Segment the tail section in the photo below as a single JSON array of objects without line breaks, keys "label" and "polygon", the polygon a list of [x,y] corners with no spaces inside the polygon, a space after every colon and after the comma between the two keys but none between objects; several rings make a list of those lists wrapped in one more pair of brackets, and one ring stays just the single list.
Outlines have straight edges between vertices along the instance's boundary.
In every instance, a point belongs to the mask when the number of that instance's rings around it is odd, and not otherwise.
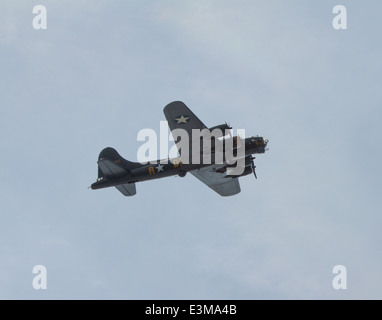
[{"label": "tail section", "polygon": [[141,164],[136,162],[131,162],[121,157],[115,149],[109,147],[102,150],[98,158],[98,177],[97,182],[93,183],[91,186],[92,189],[99,189],[114,186],[125,196],[132,196],[136,194],[136,188],[135,183],[131,181],[132,173],[131,171],[141,166]]},{"label": "tail section", "polygon": [[109,147],[107,147],[100,152],[98,159],[99,166],[98,167],[98,179],[100,179],[106,176],[106,172],[103,168],[103,166],[99,164],[105,161],[103,160],[110,160],[106,162],[112,162],[122,168],[129,172],[141,166],[141,164],[136,162],[132,162],[125,159],[113,148]]}]

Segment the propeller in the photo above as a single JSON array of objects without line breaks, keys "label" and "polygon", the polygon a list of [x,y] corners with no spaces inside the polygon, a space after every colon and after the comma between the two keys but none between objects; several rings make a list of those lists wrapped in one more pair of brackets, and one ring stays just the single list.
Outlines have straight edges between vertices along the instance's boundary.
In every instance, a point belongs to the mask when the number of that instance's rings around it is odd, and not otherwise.
[{"label": "propeller", "polygon": [[257,176],[255,171],[256,165],[255,167],[254,160],[256,158],[251,156],[250,160],[251,159],[252,160],[251,165],[252,170],[256,179],[257,179]]}]

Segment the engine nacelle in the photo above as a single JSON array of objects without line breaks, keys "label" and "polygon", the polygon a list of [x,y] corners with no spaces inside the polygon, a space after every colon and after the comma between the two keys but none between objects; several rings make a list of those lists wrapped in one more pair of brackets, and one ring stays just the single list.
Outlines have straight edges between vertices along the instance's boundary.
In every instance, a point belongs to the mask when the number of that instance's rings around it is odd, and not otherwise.
[{"label": "engine nacelle", "polygon": [[229,130],[233,128],[227,125],[229,124],[226,123],[224,124],[219,125],[209,128],[208,130],[211,132],[216,129],[219,129],[221,131],[221,135],[218,136],[220,137],[225,135],[225,130]]},{"label": "engine nacelle", "polygon": [[[251,167],[252,166],[246,166],[244,169],[243,173],[239,175],[236,175],[230,174],[230,170],[229,166],[227,169],[227,173],[226,177],[240,177],[248,175],[252,173],[253,173],[253,171]],[[236,169],[231,169],[231,171],[235,170]]]}]

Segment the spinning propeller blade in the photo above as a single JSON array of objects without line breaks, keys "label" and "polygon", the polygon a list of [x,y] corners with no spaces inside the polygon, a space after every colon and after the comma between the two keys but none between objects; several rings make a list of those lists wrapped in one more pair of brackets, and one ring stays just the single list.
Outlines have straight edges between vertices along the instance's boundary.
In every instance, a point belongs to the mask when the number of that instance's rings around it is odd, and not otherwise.
[{"label": "spinning propeller blade", "polygon": [[256,170],[255,172],[256,165],[255,167],[254,161],[255,157],[251,157],[252,162],[251,165],[252,170],[256,179],[257,179]]}]

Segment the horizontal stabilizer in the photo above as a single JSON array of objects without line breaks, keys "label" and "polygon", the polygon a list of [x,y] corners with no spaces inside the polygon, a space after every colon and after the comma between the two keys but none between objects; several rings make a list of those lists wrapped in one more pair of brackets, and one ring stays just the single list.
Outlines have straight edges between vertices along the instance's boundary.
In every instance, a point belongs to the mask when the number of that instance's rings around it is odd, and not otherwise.
[{"label": "horizontal stabilizer", "polygon": [[136,194],[136,188],[135,183],[134,183],[119,185],[115,186],[123,195],[128,196],[132,196]]}]

